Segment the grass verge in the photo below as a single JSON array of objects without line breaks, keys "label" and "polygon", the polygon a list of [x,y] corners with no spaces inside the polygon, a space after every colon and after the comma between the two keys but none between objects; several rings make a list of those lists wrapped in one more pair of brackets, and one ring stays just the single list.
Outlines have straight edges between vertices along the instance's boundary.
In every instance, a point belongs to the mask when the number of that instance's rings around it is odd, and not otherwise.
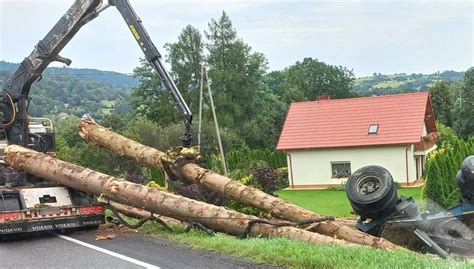
[{"label": "grass verge", "polygon": [[390,251],[360,247],[333,246],[310,244],[304,242],[282,238],[257,238],[239,239],[235,237],[220,234],[212,237],[200,232],[194,231],[187,233],[174,226],[175,232],[169,232],[165,230],[158,224],[149,222],[138,230],[142,234],[165,237],[178,242],[198,248],[226,253],[246,258],[257,263],[262,263],[285,266],[291,268],[414,268],[473,268],[472,264],[454,260],[442,260],[438,258],[400,251]]},{"label": "grass verge", "polygon": [[[350,213],[352,209],[346,195],[345,191],[329,190],[281,190],[276,193],[280,196],[279,197],[289,202],[318,213],[328,216],[356,217]],[[411,196],[421,202],[421,188],[397,188],[398,195]]]}]

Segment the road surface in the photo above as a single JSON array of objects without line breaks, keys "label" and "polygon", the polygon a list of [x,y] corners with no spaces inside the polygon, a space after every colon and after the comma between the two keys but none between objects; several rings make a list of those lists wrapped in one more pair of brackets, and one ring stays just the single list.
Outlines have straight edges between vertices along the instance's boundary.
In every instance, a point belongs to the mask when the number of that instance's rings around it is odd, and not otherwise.
[{"label": "road surface", "polygon": [[156,238],[139,235],[117,235],[116,239],[95,241],[96,235],[95,231],[81,231],[69,235],[51,234],[45,234],[7,241],[0,241],[0,268],[112,268],[116,269],[123,268],[178,268],[182,269],[191,268],[274,268],[268,265],[257,265],[247,260],[226,254],[222,254],[209,251],[194,249],[188,246],[174,242],[164,238]]}]

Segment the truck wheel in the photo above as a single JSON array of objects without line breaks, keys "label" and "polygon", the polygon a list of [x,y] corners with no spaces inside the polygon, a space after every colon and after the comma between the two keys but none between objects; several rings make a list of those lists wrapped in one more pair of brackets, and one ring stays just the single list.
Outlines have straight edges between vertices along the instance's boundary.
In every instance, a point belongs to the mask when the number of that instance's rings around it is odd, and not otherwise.
[{"label": "truck wheel", "polygon": [[392,177],[388,170],[380,166],[372,165],[358,169],[350,176],[346,184],[346,193],[353,209],[363,219],[379,217],[388,214],[394,207],[398,199],[395,185]]},{"label": "truck wheel", "polygon": [[463,162],[461,166],[462,177],[466,183],[474,183],[474,155],[470,155],[472,156],[468,156]]}]

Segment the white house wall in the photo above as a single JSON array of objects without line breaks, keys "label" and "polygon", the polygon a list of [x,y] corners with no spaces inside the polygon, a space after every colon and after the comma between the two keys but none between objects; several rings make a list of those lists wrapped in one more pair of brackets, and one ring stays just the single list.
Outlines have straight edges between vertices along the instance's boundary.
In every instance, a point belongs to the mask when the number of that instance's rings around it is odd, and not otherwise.
[{"label": "white house wall", "polygon": [[289,182],[290,186],[299,187],[314,187],[327,185],[340,184],[348,180],[345,178],[332,178],[331,162],[342,162],[349,161],[351,164],[351,171],[353,172],[362,167],[368,165],[379,165],[386,168],[392,175],[396,182],[406,183],[407,179],[406,172],[406,153],[408,156],[408,167],[409,183],[416,180],[415,160],[413,154],[414,147],[410,145],[407,151],[407,146],[385,146],[383,147],[349,148],[333,149],[327,149],[292,151],[288,152]]}]

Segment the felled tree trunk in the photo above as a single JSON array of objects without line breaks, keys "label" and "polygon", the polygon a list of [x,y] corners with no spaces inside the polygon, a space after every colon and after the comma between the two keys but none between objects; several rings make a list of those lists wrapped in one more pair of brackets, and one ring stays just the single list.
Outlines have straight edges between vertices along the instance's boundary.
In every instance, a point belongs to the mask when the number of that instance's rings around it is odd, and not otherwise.
[{"label": "felled tree trunk", "polygon": [[[189,223],[197,222],[216,231],[234,235],[242,235],[251,220],[258,220],[258,218],[230,210],[161,191],[137,184],[59,160],[38,152],[15,145],[10,145],[5,150],[5,162],[14,168],[70,187],[96,195],[104,195],[116,202],[143,209],[147,211]],[[311,243],[338,244],[351,244],[344,241],[327,236],[305,231],[294,227],[275,227],[271,225],[259,223],[252,226],[248,235],[275,237],[284,237],[301,240]]]},{"label": "felled tree trunk", "polygon": [[130,217],[138,219],[148,219],[151,217],[155,217],[161,219],[165,224],[170,225],[175,225],[185,227],[187,226],[187,224],[183,222],[169,217],[158,215],[151,216],[153,214],[149,212],[138,208],[126,205],[111,201],[109,201],[109,205],[118,212],[127,216]]},{"label": "felled tree trunk", "polygon": [[[246,186],[238,182],[203,168],[195,164],[186,164],[181,168],[181,172],[183,179],[191,183],[198,183],[215,192],[246,205],[252,206],[268,212],[273,216],[277,218],[295,222],[320,217],[320,215],[316,213],[297,206],[252,187]],[[79,133],[82,138],[92,145],[96,145],[104,147],[118,154],[135,160],[148,166],[162,168],[163,167],[161,158],[166,154],[158,150],[143,145],[137,142],[127,138],[101,126],[90,120],[82,120],[79,130]],[[369,235],[349,227],[338,221],[334,220],[319,223],[318,225],[314,225],[314,230],[319,233],[340,238],[358,244],[391,249],[399,248],[398,246],[386,240]]]}]

